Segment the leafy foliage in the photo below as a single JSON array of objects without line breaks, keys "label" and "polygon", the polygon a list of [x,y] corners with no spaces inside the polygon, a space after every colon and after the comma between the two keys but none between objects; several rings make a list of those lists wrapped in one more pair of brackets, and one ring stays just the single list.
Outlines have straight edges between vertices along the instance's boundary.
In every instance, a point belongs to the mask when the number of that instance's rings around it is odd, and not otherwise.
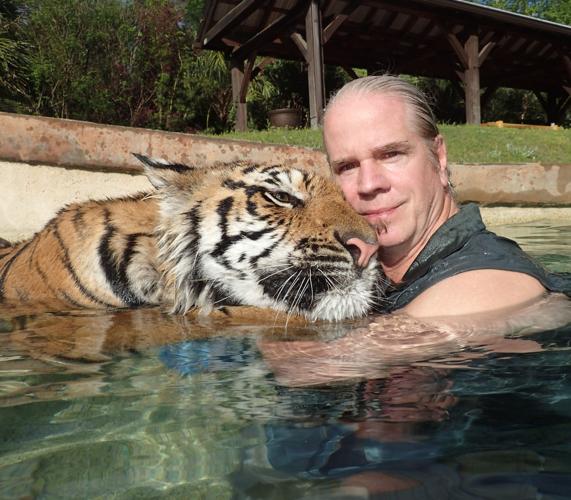
[{"label": "leafy foliage", "polygon": [[198,55],[191,50],[202,9],[203,0],[26,0],[26,43],[32,48],[29,64],[31,96],[29,111],[43,115],[169,130],[190,131],[205,129],[216,131],[227,130],[232,124],[232,98],[229,65],[222,54],[209,52]]},{"label": "leafy foliage", "polygon": [[177,116],[173,109],[181,74],[182,60],[191,39],[179,27],[182,16],[169,1],[161,0],[142,0],[123,5],[115,0],[30,0],[29,44],[35,48],[31,62],[34,87],[34,111],[44,115],[130,125],[170,129]]},{"label": "leafy foliage", "polygon": [[22,26],[20,13],[16,2],[9,0],[5,0],[0,5],[0,111],[17,111],[21,109],[21,101],[25,102],[28,98],[27,89],[29,78],[28,71],[29,63],[28,46],[22,39]]},{"label": "leafy foliage", "polygon": [[564,24],[571,25],[571,1],[567,0],[470,0],[470,1],[505,10]]}]

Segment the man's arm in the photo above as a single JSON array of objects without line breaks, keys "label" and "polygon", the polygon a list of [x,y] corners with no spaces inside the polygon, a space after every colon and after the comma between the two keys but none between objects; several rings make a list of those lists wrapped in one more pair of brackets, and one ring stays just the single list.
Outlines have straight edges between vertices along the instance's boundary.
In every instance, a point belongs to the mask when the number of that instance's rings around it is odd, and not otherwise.
[{"label": "man's arm", "polygon": [[485,270],[468,271],[446,279],[438,283],[422,293],[402,310],[411,316],[418,318],[467,315],[494,311],[526,305],[545,294],[546,290],[536,279],[526,274],[501,270],[483,269]]}]

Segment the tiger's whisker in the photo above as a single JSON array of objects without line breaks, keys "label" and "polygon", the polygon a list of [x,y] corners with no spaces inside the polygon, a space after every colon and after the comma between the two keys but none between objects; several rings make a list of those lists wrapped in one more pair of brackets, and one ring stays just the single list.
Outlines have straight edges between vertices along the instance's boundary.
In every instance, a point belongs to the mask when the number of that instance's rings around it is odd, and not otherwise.
[{"label": "tiger's whisker", "polygon": [[335,290],[340,293],[340,291],[336,285],[328,275],[323,272],[320,268],[316,268],[323,276],[330,286]]},{"label": "tiger's whisker", "polygon": [[273,276],[294,267],[295,266],[291,265],[287,267],[286,267],[268,275],[258,280],[258,283],[260,283]]},{"label": "tiger's whisker", "polygon": [[288,279],[283,282],[278,289],[275,298],[277,300],[284,300],[280,298],[282,291],[284,291],[287,284],[296,274],[293,274],[289,276]]},{"label": "tiger's whisker", "polygon": [[304,278],[301,285],[298,290],[291,307],[288,312],[286,319],[286,328],[292,314],[299,309],[298,307],[308,286],[308,282],[307,278]]}]

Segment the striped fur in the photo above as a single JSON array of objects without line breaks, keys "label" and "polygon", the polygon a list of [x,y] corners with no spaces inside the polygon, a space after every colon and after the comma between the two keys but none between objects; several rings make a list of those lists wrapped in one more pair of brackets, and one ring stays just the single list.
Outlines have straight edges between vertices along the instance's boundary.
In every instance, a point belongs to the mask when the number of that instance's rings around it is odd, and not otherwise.
[{"label": "striped fur", "polygon": [[32,239],[0,249],[0,302],[22,304],[42,304],[61,309],[81,307],[96,308],[117,308],[161,305],[181,314],[197,307],[206,312],[225,305],[250,305],[303,315],[311,319],[335,320],[362,316],[369,310],[375,295],[379,272],[374,258],[364,269],[356,265],[341,235],[352,235],[366,241],[376,241],[376,232],[348,206],[336,186],[329,180],[301,169],[278,166],[265,167],[244,163],[222,164],[209,168],[194,168],[138,156],[144,163],[146,172],[157,191],[133,197],[73,204],[63,209]]}]

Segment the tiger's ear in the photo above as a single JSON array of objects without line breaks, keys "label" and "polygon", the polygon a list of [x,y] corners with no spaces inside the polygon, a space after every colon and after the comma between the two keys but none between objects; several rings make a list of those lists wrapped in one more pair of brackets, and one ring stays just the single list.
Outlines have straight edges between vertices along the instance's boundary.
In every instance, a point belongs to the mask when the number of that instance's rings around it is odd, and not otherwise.
[{"label": "tiger's ear", "polygon": [[193,170],[193,168],[183,164],[175,163],[171,163],[166,160],[159,158],[152,158],[136,153],[132,153],[135,157],[143,163],[145,172],[146,175],[154,187],[158,189],[170,185],[179,185],[185,176],[187,174]]}]

